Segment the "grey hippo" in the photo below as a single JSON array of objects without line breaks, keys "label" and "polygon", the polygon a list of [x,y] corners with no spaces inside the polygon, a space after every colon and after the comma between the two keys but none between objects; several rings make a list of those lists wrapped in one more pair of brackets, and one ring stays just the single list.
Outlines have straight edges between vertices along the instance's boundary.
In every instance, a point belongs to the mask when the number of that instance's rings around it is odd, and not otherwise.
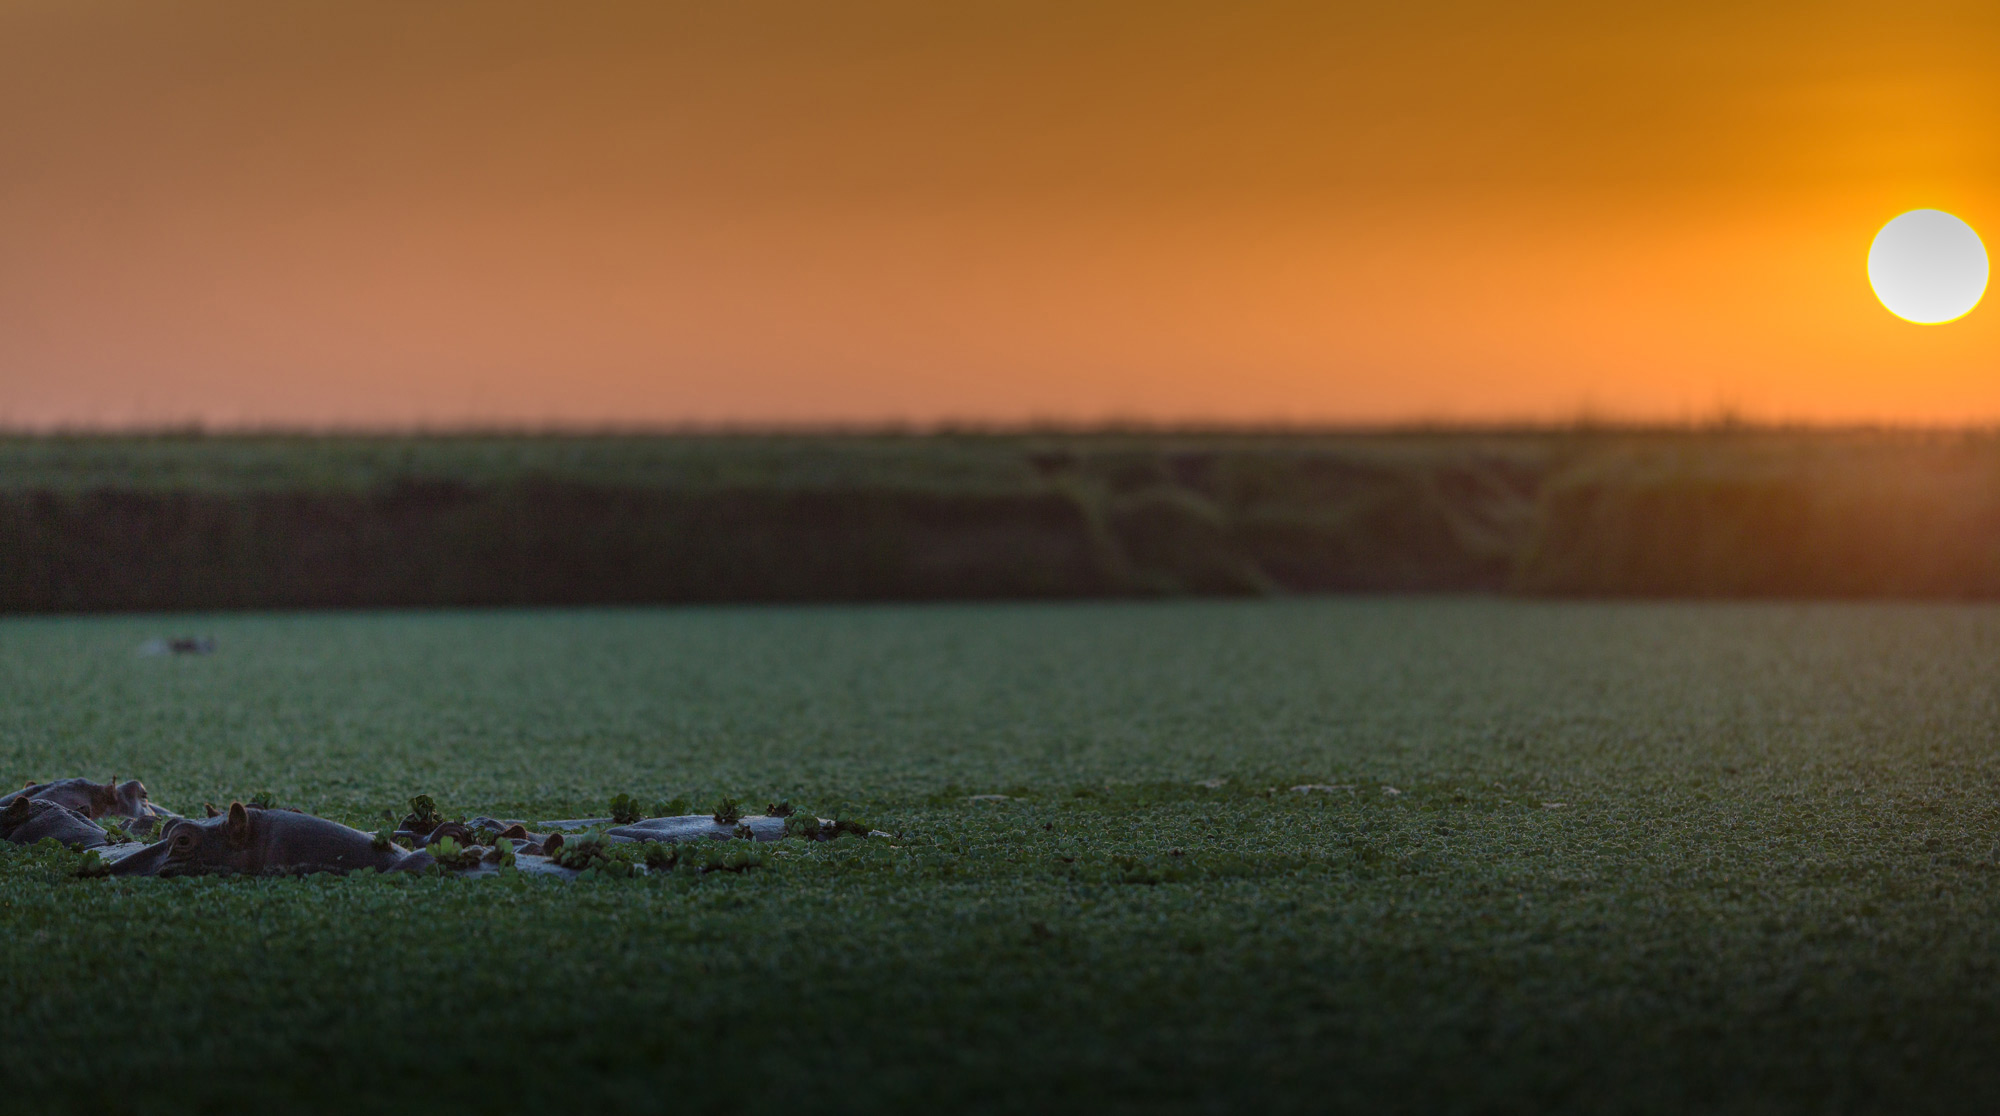
[{"label": "grey hippo", "polygon": [[342,874],[364,868],[388,872],[419,872],[437,862],[429,853],[407,851],[385,842],[379,844],[371,834],[329,820],[291,811],[253,808],[234,801],[226,811],[205,819],[178,818],[168,822],[158,842],[119,861],[111,870],[115,876],[180,876],[218,874],[263,875],[298,875],[326,872]]},{"label": "grey hippo", "polygon": [[79,851],[104,847],[109,843],[105,830],[80,812],[59,802],[16,795],[0,813],[0,838],[22,845],[30,845],[48,837]]}]

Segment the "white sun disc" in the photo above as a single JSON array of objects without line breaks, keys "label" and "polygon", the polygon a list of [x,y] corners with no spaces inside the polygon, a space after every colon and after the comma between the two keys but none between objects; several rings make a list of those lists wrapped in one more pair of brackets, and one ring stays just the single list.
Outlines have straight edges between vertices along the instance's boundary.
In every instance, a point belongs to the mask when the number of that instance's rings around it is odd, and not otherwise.
[{"label": "white sun disc", "polygon": [[1981,240],[1970,226],[1953,215],[1932,208],[1905,212],[1885,225],[1875,237],[1868,258],[1869,280],[1882,303],[1896,315],[1912,322],[1928,324],[1946,322],[1964,315],[1980,301],[1988,281],[1988,258]]}]

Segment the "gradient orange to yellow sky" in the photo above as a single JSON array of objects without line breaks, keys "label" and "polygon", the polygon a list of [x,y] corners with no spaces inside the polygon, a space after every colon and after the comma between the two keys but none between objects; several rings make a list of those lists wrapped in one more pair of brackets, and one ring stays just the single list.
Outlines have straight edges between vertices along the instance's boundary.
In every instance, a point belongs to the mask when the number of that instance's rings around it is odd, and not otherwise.
[{"label": "gradient orange to yellow sky", "polygon": [[130,2],[0,0],[0,424],[503,424],[1559,421],[1569,419],[2000,422],[2000,297],[1941,327],[1900,322],[1871,296],[1864,263],[1874,230],[1911,207],[1949,209],[2000,245],[2000,18],[1992,4],[1498,4],[864,3]]}]

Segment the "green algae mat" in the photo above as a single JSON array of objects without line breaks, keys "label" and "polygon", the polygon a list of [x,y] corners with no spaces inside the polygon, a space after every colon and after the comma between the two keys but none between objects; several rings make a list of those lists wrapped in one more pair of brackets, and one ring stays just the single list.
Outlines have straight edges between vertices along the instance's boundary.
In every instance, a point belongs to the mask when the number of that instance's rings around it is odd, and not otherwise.
[{"label": "green algae mat", "polygon": [[[637,1112],[773,1105],[805,1111],[1019,1110],[1539,1112],[1990,1112],[2000,1086],[2000,608],[1952,606],[1542,603],[1468,598],[838,608],[115,617],[0,620],[0,778],[137,777],[174,810],[255,797],[376,830],[421,792],[451,814],[549,818],[601,816],[613,794],[650,802],[789,802],[825,817],[865,818],[892,837],[778,842],[754,871],[620,878],[80,879],[73,853],[0,848],[0,1078],[18,1111],[207,1110]],[[213,636],[213,655],[141,655],[148,640]]]}]

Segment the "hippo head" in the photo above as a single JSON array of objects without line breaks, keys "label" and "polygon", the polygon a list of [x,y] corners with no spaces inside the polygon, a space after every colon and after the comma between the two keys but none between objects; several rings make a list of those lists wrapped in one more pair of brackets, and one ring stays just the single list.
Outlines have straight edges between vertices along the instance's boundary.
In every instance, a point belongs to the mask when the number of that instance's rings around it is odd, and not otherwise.
[{"label": "hippo head", "polygon": [[121,858],[111,869],[112,876],[156,876],[169,877],[217,874],[253,874],[261,868],[261,859],[250,840],[251,822],[249,811],[239,803],[233,803],[230,811],[202,819],[171,817],[166,820],[158,839],[141,851]]},{"label": "hippo head", "polygon": [[154,812],[150,802],[147,790],[141,781],[135,779],[120,783],[116,783],[113,789],[113,804],[115,808],[112,812],[124,817],[137,819],[151,816]]},{"label": "hippo head", "polygon": [[226,810],[204,819],[176,818],[167,822],[156,844],[116,865],[114,875],[299,874],[318,872],[344,873],[362,869],[416,872],[436,863],[430,855],[377,844],[374,835],[335,822],[294,811],[253,808],[234,801]]},{"label": "hippo head", "polygon": [[251,849],[251,828],[248,810],[240,803],[232,803],[228,811],[200,820],[181,818],[170,821],[163,830],[160,839],[148,852],[159,850],[151,859],[158,865],[153,873],[164,877],[248,872],[253,870],[255,857]]},{"label": "hippo head", "polygon": [[41,784],[32,783],[7,797],[8,800],[30,798],[57,803],[89,819],[95,819],[118,805],[117,792],[112,784],[96,784],[86,778],[74,777]]},{"label": "hippo head", "polygon": [[27,823],[33,815],[35,810],[34,802],[25,796],[11,799],[4,810],[0,810],[0,835],[10,834],[14,830]]}]

